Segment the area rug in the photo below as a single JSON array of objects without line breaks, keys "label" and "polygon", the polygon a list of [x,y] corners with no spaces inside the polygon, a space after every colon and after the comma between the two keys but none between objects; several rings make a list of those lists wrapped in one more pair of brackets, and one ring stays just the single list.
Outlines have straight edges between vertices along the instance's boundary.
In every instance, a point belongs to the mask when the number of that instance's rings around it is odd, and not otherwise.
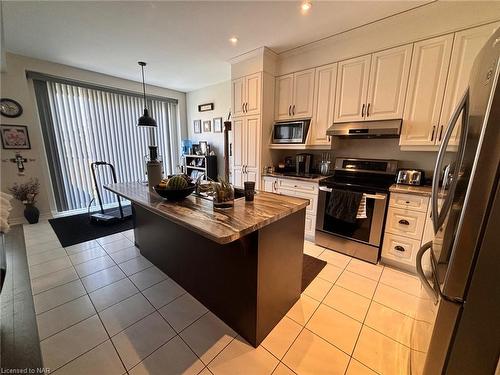
[{"label": "area rug", "polygon": [[304,291],[325,266],[326,266],[327,262],[316,258],[306,254],[303,254],[303,262],[302,285],[302,291]]},{"label": "area rug", "polygon": [[[116,222],[112,224],[98,224],[90,222],[89,215],[85,213],[83,214],[68,216],[48,220],[62,245],[64,247],[65,247],[95,239],[131,229],[133,229],[133,221],[131,216],[125,220]],[[123,208],[125,217],[131,213],[131,206],[126,206]]]}]

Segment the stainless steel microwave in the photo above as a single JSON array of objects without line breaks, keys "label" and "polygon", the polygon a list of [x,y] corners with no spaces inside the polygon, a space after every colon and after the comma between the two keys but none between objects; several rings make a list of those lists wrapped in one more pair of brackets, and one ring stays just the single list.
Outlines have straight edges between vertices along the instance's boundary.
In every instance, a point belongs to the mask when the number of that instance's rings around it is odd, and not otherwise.
[{"label": "stainless steel microwave", "polygon": [[304,144],[306,141],[308,130],[309,130],[310,120],[296,120],[294,121],[278,122],[274,124],[273,129],[273,138],[272,142],[276,144]]}]

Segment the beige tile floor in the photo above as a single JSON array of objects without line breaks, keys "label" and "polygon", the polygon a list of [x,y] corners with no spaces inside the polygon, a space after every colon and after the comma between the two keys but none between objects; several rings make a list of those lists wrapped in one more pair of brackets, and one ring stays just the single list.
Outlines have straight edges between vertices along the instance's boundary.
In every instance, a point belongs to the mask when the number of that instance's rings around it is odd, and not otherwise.
[{"label": "beige tile floor", "polygon": [[166,275],[139,254],[133,243],[133,231],[128,231],[69,247],[63,249],[47,221],[38,224],[24,226],[25,237],[44,365],[57,375],[70,374],[201,374],[205,375],[266,374],[282,375],[291,374],[409,374],[409,357],[422,358],[419,347],[412,348],[411,331],[413,324],[430,325],[422,320],[415,320],[420,284],[416,277],[379,265],[372,265],[305,242],[303,251],[329,263],[304,292],[299,300],[259,347],[255,349]]}]

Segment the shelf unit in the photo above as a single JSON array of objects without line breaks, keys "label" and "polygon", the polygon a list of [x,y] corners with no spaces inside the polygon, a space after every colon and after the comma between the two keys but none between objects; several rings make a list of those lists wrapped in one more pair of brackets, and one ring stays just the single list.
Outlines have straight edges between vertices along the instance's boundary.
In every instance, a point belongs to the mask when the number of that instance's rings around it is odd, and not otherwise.
[{"label": "shelf unit", "polygon": [[[207,180],[207,177],[212,180],[216,181],[218,176],[217,165],[217,155],[183,155],[184,163],[184,173],[191,177],[193,171],[197,171],[202,173],[205,175],[203,179]],[[196,165],[190,165],[195,161]]]}]

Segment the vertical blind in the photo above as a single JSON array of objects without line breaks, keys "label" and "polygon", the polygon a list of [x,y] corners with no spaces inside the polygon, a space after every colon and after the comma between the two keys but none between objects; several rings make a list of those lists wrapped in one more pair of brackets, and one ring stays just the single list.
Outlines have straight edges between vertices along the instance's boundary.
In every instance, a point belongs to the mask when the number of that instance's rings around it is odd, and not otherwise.
[{"label": "vertical blind", "polygon": [[[158,128],[142,128],[137,126],[138,117],[142,114],[144,103],[142,98],[124,93],[108,91],[57,82],[36,82],[35,87],[40,115],[43,111],[42,128],[49,162],[58,211],[79,209],[87,207],[95,195],[90,164],[96,161],[107,161],[115,166],[118,182],[141,181],[145,179],[145,157],[148,153],[149,139],[154,139],[163,160],[163,167],[165,174],[173,174],[179,162],[180,132],[178,126],[177,103],[153,99],[147,100],[151,115],[157,120]],[[112,180],[110,170],[99,166],[97,172],[99,186]],[[110,204],[116,201],[115,195],[101,189],[103,204]],[[43,110],[40,106],[49,106]]]}]

